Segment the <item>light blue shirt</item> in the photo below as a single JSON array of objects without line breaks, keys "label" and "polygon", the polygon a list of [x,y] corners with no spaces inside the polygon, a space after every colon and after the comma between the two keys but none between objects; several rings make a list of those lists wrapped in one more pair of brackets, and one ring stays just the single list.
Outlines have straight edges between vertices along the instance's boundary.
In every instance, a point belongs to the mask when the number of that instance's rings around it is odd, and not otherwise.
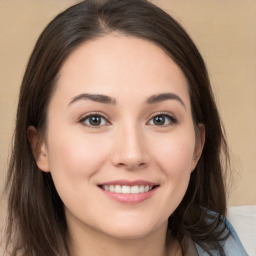
[{"label": "light blue shirt", "polygon": [[[235,230],[229,221],[224,217],[223,218],[226,224],[227,232],[229,231],[230,232],[230,236],[225,240],[220,242],[220,244],[222,247],[225,253],[225,256],[249,256],[245,250]],[[202,249],[199,245],[195,244],[197,250],[198,256],[209,256],[209,254]],[[213,250],[210,252],[215,256],[219,256],[219,253]]]}]

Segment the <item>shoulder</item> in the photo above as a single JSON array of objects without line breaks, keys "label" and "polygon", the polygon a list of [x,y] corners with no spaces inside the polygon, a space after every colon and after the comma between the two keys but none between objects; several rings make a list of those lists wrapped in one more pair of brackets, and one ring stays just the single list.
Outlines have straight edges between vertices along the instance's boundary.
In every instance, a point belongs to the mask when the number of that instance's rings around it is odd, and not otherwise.
[{"label": "shoulder", "polygon": [[[219,242],[223,250],[225,256],[235,256],[233,255],[240,256],[248,256],[234,228],[230,222],[223,216],[220,217],[223,219],[223,223],[225,226],[224,234],[229,234],[225,240]],[[197,251],[199,256],[209,256],[209,254],[202,249],[199,245],[195,244]],[[217,254],[216,255],[216,251],[212,250],[212,254],[215,256],[219,255],[219,253]],[[217,215],[217,213],[212,212],[208,212],[213,215]]]},{"label": "shoulder", "polygon": [[231,255],[244,256],[248,255],[245,250],[234,228],[228,220],[224,217],[223,217],[225,221],[226,225],[226,228],[229,230],[230,234],[230,235],[225,242],[224,240],[223,247],[226,254],[227,255]]}]

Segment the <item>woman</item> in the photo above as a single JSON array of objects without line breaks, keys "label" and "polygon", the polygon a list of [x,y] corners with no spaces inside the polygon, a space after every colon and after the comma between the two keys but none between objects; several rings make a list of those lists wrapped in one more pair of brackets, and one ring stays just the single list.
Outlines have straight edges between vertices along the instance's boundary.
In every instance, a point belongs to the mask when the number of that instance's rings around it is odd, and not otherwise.
[{"label": "woman", "polygon": [[144,0],[88,0],[75,5],[57,16],[47,27],[39,38],[29,61],[21,87],[12,157],[9,167],[7,186],[9,198],[8,205],[7,247],[12,255],[73,255],[141,255],[153,256],[174,255],[235,255],[246,255],[237,235],[225,218],[226,204],[222,165],[220,159],[221,152],[228,160],[228,152],[204,62],[194,44],[181,26],[162,10]]}]

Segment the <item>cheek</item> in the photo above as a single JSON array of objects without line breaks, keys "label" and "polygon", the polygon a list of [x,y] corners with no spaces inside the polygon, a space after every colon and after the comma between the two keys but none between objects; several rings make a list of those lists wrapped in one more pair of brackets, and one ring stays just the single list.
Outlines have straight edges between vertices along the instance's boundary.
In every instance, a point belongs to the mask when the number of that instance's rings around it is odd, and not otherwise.
[{"label": "cheek", "polygon": [[107,158],[107,152],[109,152],[107,145],[110,145],[107,143],[102,143],[102,139],[98,137],[94,136],[86,136],[82,134],[76,133],[69,134],[64,132],[62,133],[56,133],[52,136],[47,137],[52,140],[51,141],[48,152],[49,154],[50,170],[53,177],[55,177],[56,183],[59,180],[71,183],[74,187],[77,186],[77,181],[82,180],[91,176],[100,169],[104,162]]},{"label": "cheek", "polygon": [[[109,152],[106,142],[104,145],[99,144],[100,141],[93,136],[87,137],[80,133],[73,133],[69,136],[66,132],[64,138],[62,133],[55,133],[50,144],[49,151],[50,169],[53,181],[57,191],[66,208],[78,212],[84,212],[82,206],[83,205],[93,205],[98,200],[95,197],[95,193],[91,189],[95,187],[91,178],[100,170],[107,158],[106,154]],[[89,218],[90,216],[85,215]]]},{"label": "cheek", "polygon": [[164,176],[164,184],[163,189],[166,196],[163,200],[161,204],[163,209],[166,209],[166,216],[169,216],[177,208],[185,194],[190,180],[190,176],[193,169],[193,163],[195,142],[193,133],[187,133],[186,136],[185,133],[180,136],[177,133],[176,136],[172,136],[167,140],[159,141],[161,146],[161,147],[155,149],[154,153],[158,169],[160,169]]},{"label": "cheek", "polygon": [[158,163],[163,171],[168,175],[176,175],[178,176],[188,172],[189,174],[193,168],[193,163],[195,143],[194,136],[192,133],[191,135],[181,134],[180,137],[177,133],[177,135],[172,136],[168,139],[167,137],[162,140],[158,140],[159,147],[154,147],[154,154],[156,158]]}]

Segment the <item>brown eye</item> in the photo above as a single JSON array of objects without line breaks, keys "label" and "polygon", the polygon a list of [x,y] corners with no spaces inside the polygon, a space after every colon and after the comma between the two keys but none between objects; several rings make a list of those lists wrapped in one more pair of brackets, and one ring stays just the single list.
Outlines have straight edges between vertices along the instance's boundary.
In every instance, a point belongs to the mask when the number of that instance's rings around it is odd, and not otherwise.
[{"label": "brown eye", "polygon": [[151,118],[149,122],[150,125],[162,126],[166,125],[170,125],[175,123],[178,121],[175,118],[169,115],[165,114],[159,114],[161,115],[157,115]]},{"label": "brown eye", "polygon": [[90,115],[86,117],[81,120],[81,122],[88,126],[95,126],[93,127],[101,126],[107,124],[107,122],[106,120],[103,116],[99,115]]},{"label": "brown eye", "polygon": [[153,118],[153,121],[155,125],[164,125],[166,121],[166,117],[164,116],[157,116]]}]

